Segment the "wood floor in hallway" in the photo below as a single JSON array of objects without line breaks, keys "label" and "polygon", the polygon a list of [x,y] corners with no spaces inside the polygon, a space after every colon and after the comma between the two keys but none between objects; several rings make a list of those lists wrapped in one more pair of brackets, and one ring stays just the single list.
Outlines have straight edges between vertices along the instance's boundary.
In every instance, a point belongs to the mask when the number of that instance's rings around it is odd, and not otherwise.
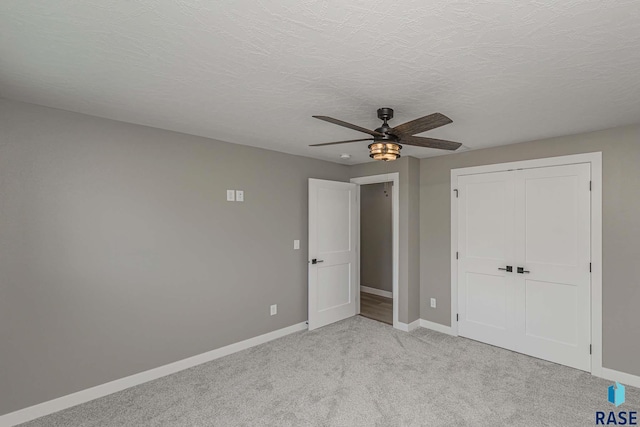
[{"label": "wood floor in hallway", "polygon": [[360,314],[365,317],[392,325],[393,323],[393,299],[364,292],[361,292],[361,310]]}]

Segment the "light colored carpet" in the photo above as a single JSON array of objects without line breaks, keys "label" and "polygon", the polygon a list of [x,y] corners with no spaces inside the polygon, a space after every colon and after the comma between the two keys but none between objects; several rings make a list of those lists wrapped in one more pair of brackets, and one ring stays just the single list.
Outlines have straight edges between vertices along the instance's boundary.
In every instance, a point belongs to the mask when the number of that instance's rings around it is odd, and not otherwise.
[{"label": "light colored carpet", "polygon": [[[404,334],[383,323],[357,316],[312,332],[301,332],[36,420],[24,426],[387,426],[586,426],[595,424],[595,411],[615,410],[614,406],[607,402],[607,388],[611,383],[583,372],[465,339],[452,337],[424,329]],[[617,409],[640,411],[640,390],[627,387],[627,403]]]}]

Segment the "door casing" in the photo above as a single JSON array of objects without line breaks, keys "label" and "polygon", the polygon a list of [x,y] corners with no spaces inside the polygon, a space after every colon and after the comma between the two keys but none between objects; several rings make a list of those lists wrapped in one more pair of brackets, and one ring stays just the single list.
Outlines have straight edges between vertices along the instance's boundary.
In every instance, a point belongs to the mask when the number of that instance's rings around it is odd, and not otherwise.
[{"label": "door casing", "polygon": [[589,153],[521,161],[456,169],[451,169],[451,295],[451,332],[454,337],[458,335],[457,319],[458,309],[458,274],[456,255],[458,251],[458,212],[457,193],[459,176],[507,171],[512,170],[587,163],[591,166],[591,260],[592,264],[591,281],[591,343],[592,347],[591,374],[601,377],[603,373],[602,360],[602,152]]},{"label": "door casing", "polygon": [[[361,201],[360,192],[360,185],[372,184],[389,182],[393,182],[392,197],[392,282],[393,304],[393,327],[397,329],[404,330],[398,319],[399,311],[399,200],[400,186],[399,173],[394,173],[375,175],[353,178],[349,181],[358,185],[357,190],[357,218],[358,242],[360,239],[360,205]],[[356,281],[360,284],[360,253],[358,250]],[[360,314],[360,299],[358,293],[357,306],[357,313]]]}]

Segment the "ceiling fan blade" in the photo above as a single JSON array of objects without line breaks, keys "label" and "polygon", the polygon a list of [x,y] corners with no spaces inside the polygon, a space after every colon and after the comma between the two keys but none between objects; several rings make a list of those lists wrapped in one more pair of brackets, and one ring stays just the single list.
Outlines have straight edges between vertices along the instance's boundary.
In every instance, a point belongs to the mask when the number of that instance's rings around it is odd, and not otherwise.
[{"label": "ceiling fan blade", "polygon": [[325,121],[341,126],[369,134],[373,136],[383,137],[384,135],[378,132],[374,131],[355,125],[340,120],[325,116],[312,116],[312,117]]},{"label": "ceiling fan blade", "polygon": [[309,146],[311,147],[333,145],[347,143],[362,141],[373,141],[373,138],[368,138],[364,139],[359,139],[342,141],[325,143],[315,144]]},{"label": "ceiling fan blade", "polygon": [[390,132],[391,133],[398,136],[410,135],[414,135],[452,123],[452,120],[446,116],[440,113],[434,113],[402,124],[393,128]]},{"label": "ceiling fan blade", "polygon": [[421,137],[413,136],[402,136],[399,142],[403,145],[410,145],[431,148],[449,150],[456,150],[462,145],[461,143],[438,139],[432,138]]}]

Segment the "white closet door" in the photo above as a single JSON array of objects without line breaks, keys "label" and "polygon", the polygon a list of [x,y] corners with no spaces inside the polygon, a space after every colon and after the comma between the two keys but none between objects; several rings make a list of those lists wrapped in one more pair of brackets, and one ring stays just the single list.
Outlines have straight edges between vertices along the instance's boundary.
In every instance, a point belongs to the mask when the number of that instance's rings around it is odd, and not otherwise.
[{"label": "white closet door", "polygon": [[511,172],[494,173],[459,177],[458,186],[459,191],[458,274],[459,297],[458,304],[459,324],[459,335],[509,349],[513,349],[517,341],[515,337],[516,327],[516,299],[514,283],[515,275],[505,270],[507,266],[514,266],[515,256],[515,239],[514,182]]},{"label": "white closet door", "polygon": [[464,176],[458,178],[458,293],[459,335],[579,369],[590,370],[590,297],[591,293],[590,260],[590,165],[578,164]]},{"label": "white closet door", "polygon": [[[518,325],[516,351],[583,370],[590,370],[590,187],[590,167],[587,163],[516,171],[516,262],[514,275],[516,280]],[[517,267],[522,267],[523,273],[518,273]]]}]

